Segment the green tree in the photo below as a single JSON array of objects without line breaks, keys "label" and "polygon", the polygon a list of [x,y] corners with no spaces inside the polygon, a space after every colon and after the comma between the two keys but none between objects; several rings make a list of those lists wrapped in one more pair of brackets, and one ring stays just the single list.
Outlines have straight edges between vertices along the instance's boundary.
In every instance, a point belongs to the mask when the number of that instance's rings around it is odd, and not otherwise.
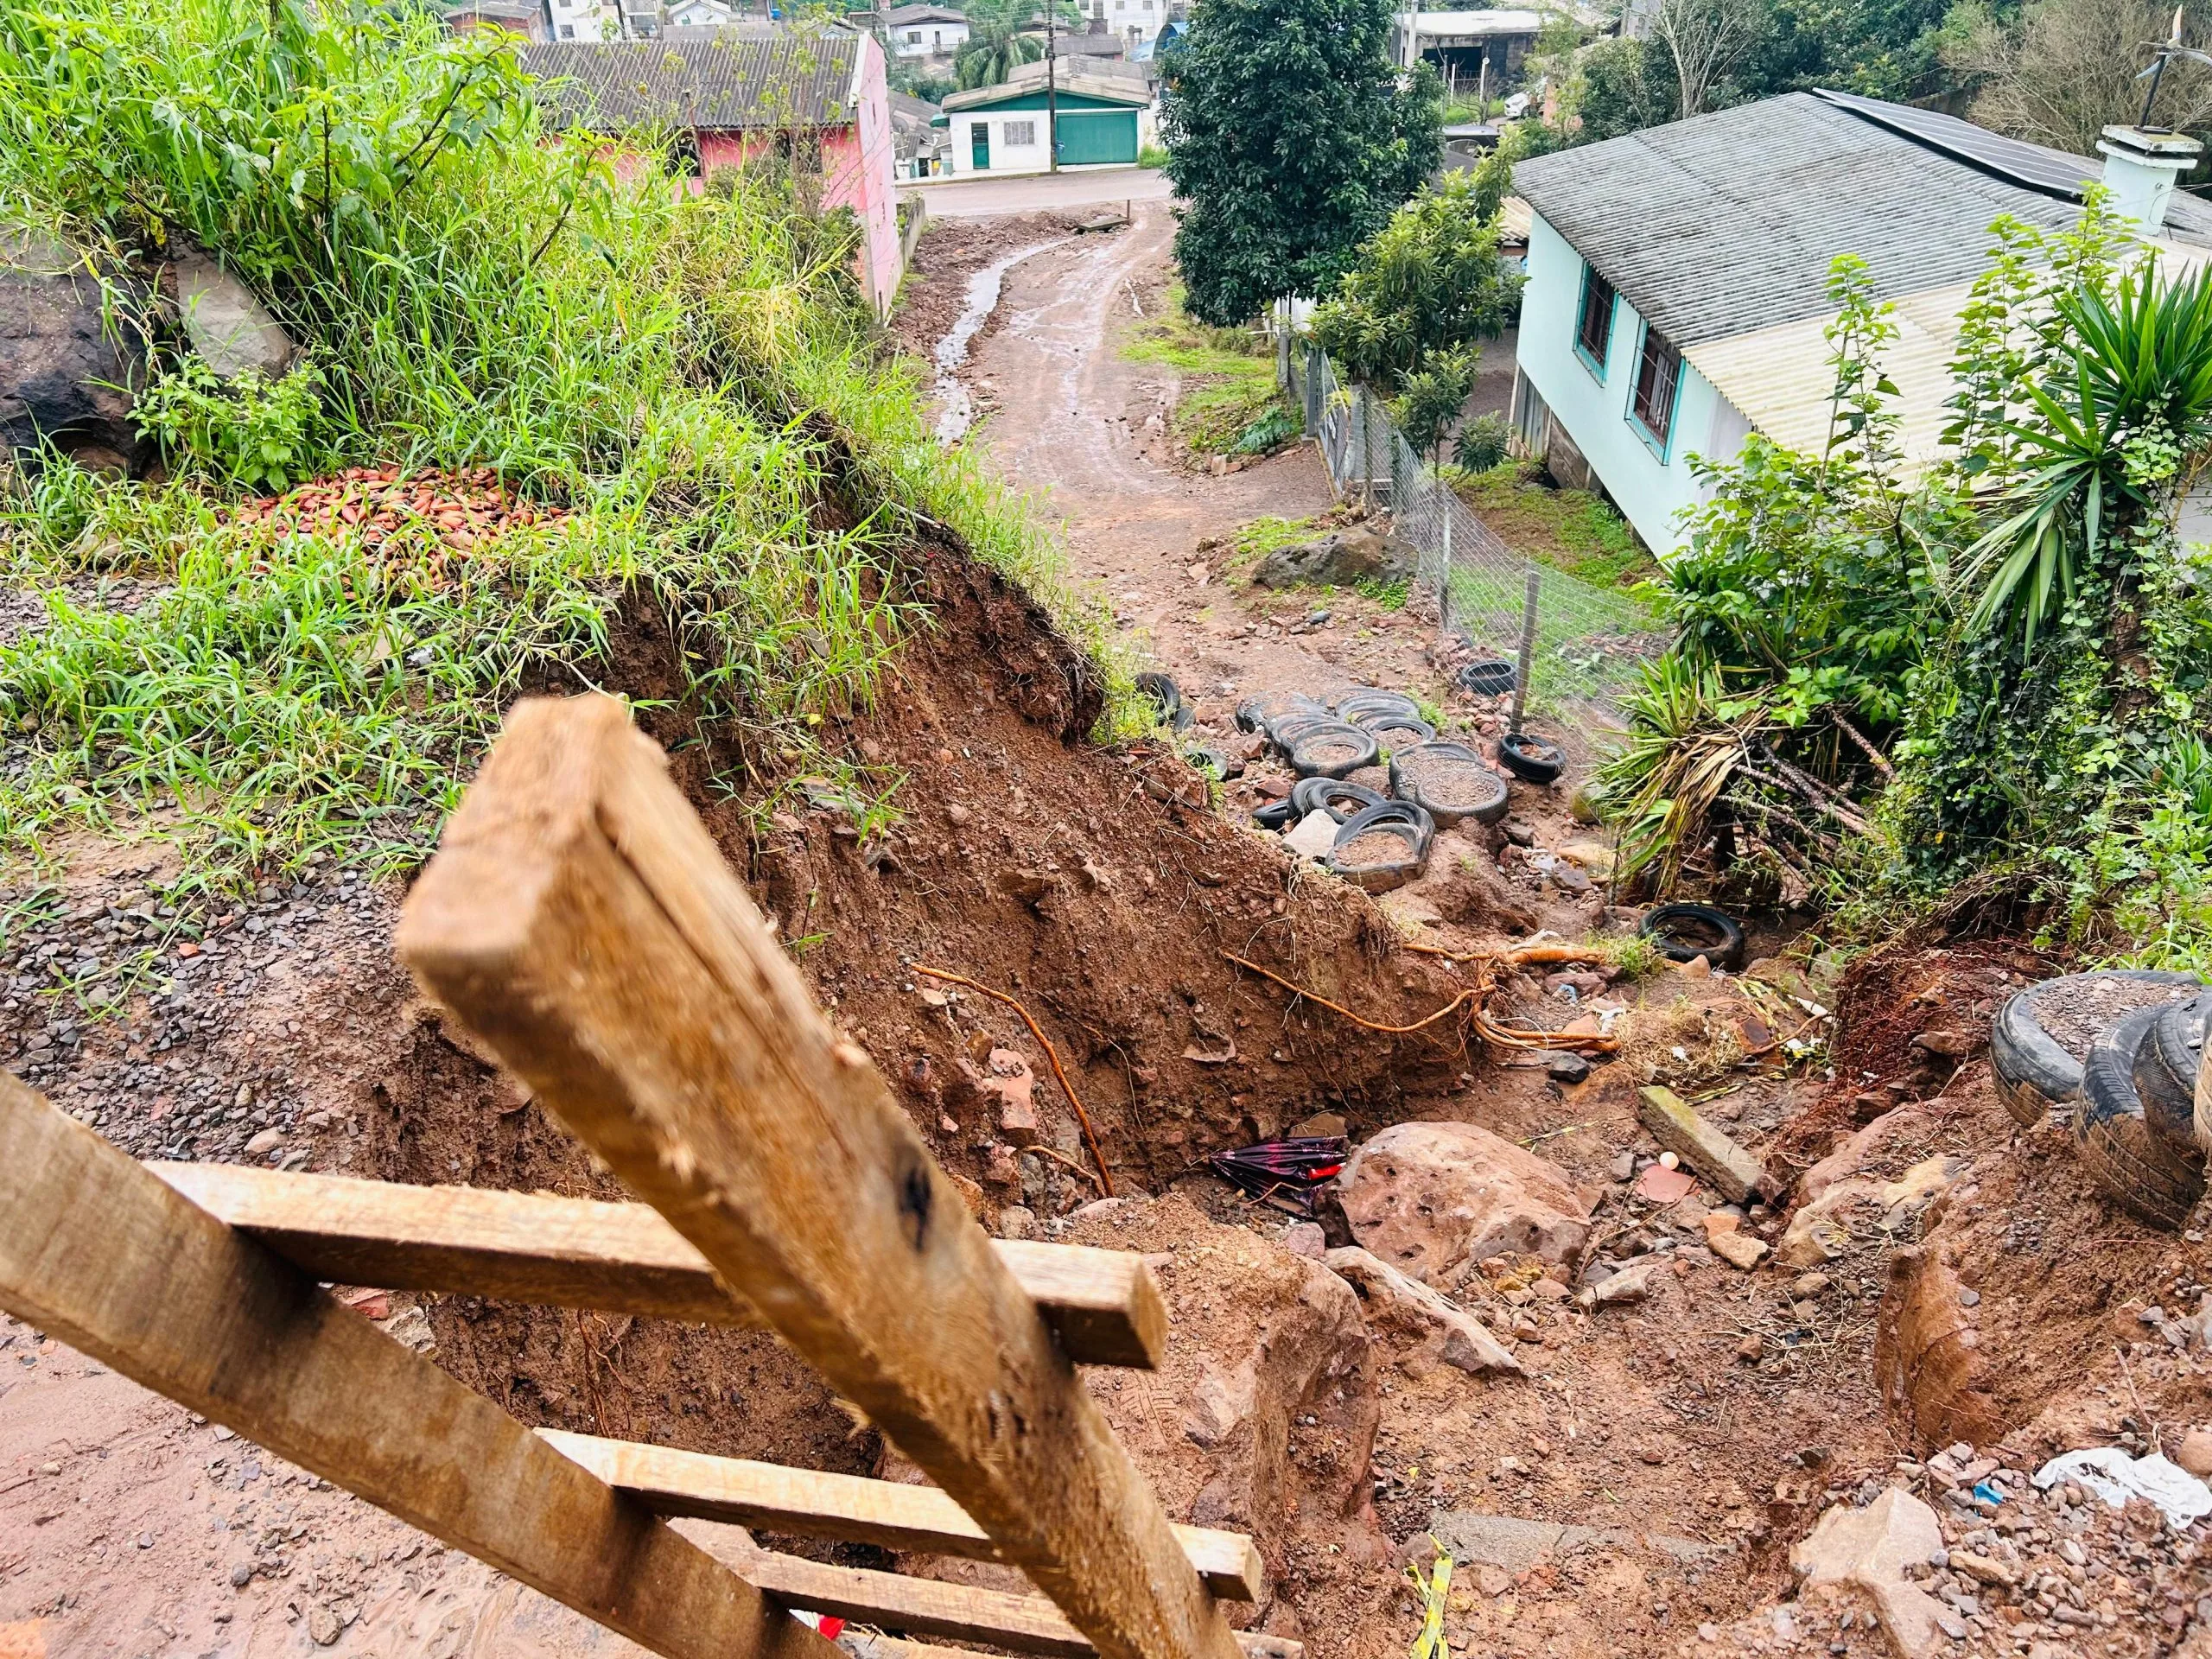
[{"label": "green tree", "polygon": [[1663,55],[1639,39],[1608,38],[1594,42],[1576,59],[1569,88],[1569,112],[1580,124],[1577,136],[1581,142],[1605,141],[1674,119],[1675,91],[1674,72]]},{"label": "green tree", "polygon": [[1515,315],[1522,278],[1498,257],[1497,222],[1480,212],[1480,185],[1473,175],[1460,172],[1422,190],[1359,249],[1356,261],[1332,295],[1315,309],[1313,336],[1344,368],[1395,396],[1441,354],[1463,353],[1470,381],[1481,340],[1496,338]]},{"label": "green tree", "polygon": [[1480,348],[1465,346],[1431,352],[1402,381],[1400,394],[1391,404],[1391,413],[1408,442],[1435,461],[1473,386]]},{"label": "green tree", "polygon": [[[966,10],[969,36],[955,54],[955,75],[961,91],[1003,84],[1019,66],[1040,60],[1044,54],[1044,10],[1039,0],[971,0]],[[1063,28],[1079,24],[1082,14],[1071,0],[1052,0]]]},{"label": "green tree", "polygon": [[1388,53],[1391,13],[1384,0],[1205,0],[1172,60],[1162,122],[1170,152],[1166,169],[1185,206],[1174,246],[1192,314],[1214,327],[1238,326],[1286,295],[1325,295],[1351,265],[1357,250],[1441,163],[1440,91],[1433,72],[1423,67],[1404,85]]}]

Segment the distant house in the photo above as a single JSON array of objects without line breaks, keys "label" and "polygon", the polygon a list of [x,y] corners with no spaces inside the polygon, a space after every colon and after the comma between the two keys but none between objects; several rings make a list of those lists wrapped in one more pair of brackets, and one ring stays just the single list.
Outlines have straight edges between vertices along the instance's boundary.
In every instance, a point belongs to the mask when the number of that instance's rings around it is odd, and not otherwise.
[{"label": "distant house", "polygon": [[862,230],[862,284],[880,311],[887,309],[901,270],[893,185],[893,139],[882,51],[872,35],[836,24],[803,30],[759,22],[665,40],[541,43],[521,48],[523,67],[549,84],[543,97],[556,121],[601,131],[674,130],[683,135],[698,175],[770,152],[789,158],[801,172],[817,180],[822,207],[851,208]]},{"label": "distant house", "polygon": [[723,0],[670,0],[664,13],[665,30],[721,28],[738,22],[738,13]]},{"label": "distant house", "polygon": [[2172,188],[2199,149],[2189,138],[2107,127],[2101,162],[2002,137],[1954,117],[1825,91],[1791,94],[1519,162],[1513,184],[1529,207],[1527,267],[1511,411],[1519,446],[1567,485],[1603,490],[1655,550],[1680,544],[1679,514],[1703,498],[1690,459],[1732,460],[1753,429],[1799,451],[1817,452],[1826,442],[1832,379],[1823,330],[1835,314],[1825,291],[1833,260],[1847,252],[1867,261],[1878,297],[1894,302],[1901,336],[1882,361],[1896,385],[1906,462],[1923,467],[1937,455],[1960,310],[1992,246],[1987,227],[2002,214],[2052,231],[2075,224],[2085,188],[2102,179],[2143,235],[2193,261],[2212,248],[2212,207]]},{"label": "distant house", "polygon": [[1435,66],[1449,92],[1473,92],[1484,85],[1494,96],[1519,74],[1523,60],[1535,45],[1542,24],[1542,14],[1530,10],[1471,10],[1451,11],[1408,11],[1393,15],[1393,36],[1395,60],[1406,68],[1425,60]]},{"label": "distant house", "polygon": [[[950,168],[955,175],[1035,173],[1048,170],[1046,146],[1047,92],[1040,73],[1003,85],[957,92],[944,99],[943,107],[950,140]],[[1138,75],[1071,73],[1062,60],[1056,79],[1057,144],[1059,167],[1071,168],[1134,164],[1149,130],[1153,96],[1149,86]]]},{"label": "distant house", "polygon": [[951,7],[925,4],[909,4],[893,7],[882,15],[882,28],[893,54],[903,61],[949,60],[968,40],[969,29],[964,13]]},{"label": "distant house", "polygon": [[548,15],[543,0],[463,0],[445,9],[444,20],[448,27],[456,32],[491,28],[537,40],[549,38]]}]

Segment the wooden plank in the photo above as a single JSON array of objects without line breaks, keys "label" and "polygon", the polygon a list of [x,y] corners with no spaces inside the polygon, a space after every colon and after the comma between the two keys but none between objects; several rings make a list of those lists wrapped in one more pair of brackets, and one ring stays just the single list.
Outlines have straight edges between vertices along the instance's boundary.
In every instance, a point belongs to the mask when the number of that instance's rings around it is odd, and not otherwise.
[{"label": "wooden plank", "polygon": [[[820,1563],[779,1553],[757,1549],[733,1555],[733,1566],[764,1592],[795,1608],[924,1635],[988,1643],[1019,1653],[1050,1656],[1053,1659],[1096,1659],[1097,1650],[1048,1600],[1037,1597],[876,1571]],[[1261,1637],[1248,1642],[1243,1633],[1230,1632],[1240,1656],[1278,1655],[1283,1645],[1280,1638]]]},{"label": "wooden plank", "polygon": [[[978,1659],[974,1649],[949,1648],[889,1636],[856,1625],[849,1625],[839,1642],[852,1659]],[[1240,1631],[1234,1633],[1244,1659],[1303,1659],[1305,1644],[1294,1639],[1262,1632]]]},{"label": "wooden plank", "polygon": [[1671,1150],[1731,1202],[1745,1203],[1760,1190],[1766,1178],[1762,1163],[1669,1090],[1655,1086],[1641,1089],[1638,1117],[1663,1149]]},{"label": "wooden plank", "polygon": [[[932,1487],[804,1470],[540,1427],[539,1435],[617,1489],[631,1493],[658,1514],[682,1515],[794,1535],[877,1544],[890,1548],[990,1561],[1005,1559],[986,1533],[948,1495]],[[1263,1579],[1263,1566],[1251,1538],[1232,1532],[1177,1525],[1174,1534],[1211,1592],[1226,1600],[1256,1601]]]},{"label": "wooden plank", "polygon": [[519,703],[406,904],[396,943],[419,980],[522,1077],[540,1101],[694,1244],[785,1340],[966,1510],[1109,1659],[1236,1659],[1237,1648],[1160,1508],[1037,1313],[861,1049],[832,1032],[654,749],[611,698]]},{"label": "wooden plank", "polygon": [[833,1659],[835,1649],[633,1499],[612,1490],[484,1399],[329,1297],[296,1268],[193,1205],[122,1153],[3,1073],[0,1079],[0,1306],[138,1382],[201,1413],[656,1652],[684,1659]]},{"label": "wooden plank", "polygon": [[[703,1256],[648,1205],[456,1186],[423,1186],[219,1164],[150,1163],[155,1174],[222,1220],[251,1233],[294,1263],[328,1282],[457,1294],[719,1325],[763,1325],[760,1314],[721,1284]],[[1165,1305],[1142,1256],[1128,1252],[1027,1241],[992,1241],[1076,1363],[1154,1369],[1166,1346]]]}]

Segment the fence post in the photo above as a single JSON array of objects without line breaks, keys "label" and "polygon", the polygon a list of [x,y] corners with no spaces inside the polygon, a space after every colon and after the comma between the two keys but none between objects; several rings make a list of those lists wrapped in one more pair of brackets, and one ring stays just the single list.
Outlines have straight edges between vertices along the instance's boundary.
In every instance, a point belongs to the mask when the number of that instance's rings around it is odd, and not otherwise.
[{"label": "fence post", "polygon": [[614,698],[591,696],[518,704],[405,904],[396,946],[421,982],[499,1054],[553,1115],[668,1219],[798,1352],[982,1526],[1108,1659],[1238,1659],[1238,1646],[1147,1484],[1119,1444],[1075,1370],[862,1050],[833,1030],[652,745]]},{"label": "fence post", "polygon": [[1517,734],[1522,730],[1536,632],[1541,581],[1540,567],[1532,560],[1527,565],[1524,585],[1524,603],[1519,645],[1515,690],[1509,722],[1509,731]]},{"label": "fence post", "polygon": [[1363,379],[1360,384],[1361,460],[1363,508],[1371,516],[1374,509],[1371,397],[1367,383]]}]

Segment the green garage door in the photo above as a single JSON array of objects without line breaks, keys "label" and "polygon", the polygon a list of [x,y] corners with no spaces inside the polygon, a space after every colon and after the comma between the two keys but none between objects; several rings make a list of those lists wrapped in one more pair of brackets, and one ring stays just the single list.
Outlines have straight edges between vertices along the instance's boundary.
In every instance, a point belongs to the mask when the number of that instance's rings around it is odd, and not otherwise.
[{"label": "green garage door", "polygon": [[1138,156],[1138,124],[1135,109],[1095,111],[1064,111],[1058,117],[1058,160],[1062,165],[1135,162]]}]

